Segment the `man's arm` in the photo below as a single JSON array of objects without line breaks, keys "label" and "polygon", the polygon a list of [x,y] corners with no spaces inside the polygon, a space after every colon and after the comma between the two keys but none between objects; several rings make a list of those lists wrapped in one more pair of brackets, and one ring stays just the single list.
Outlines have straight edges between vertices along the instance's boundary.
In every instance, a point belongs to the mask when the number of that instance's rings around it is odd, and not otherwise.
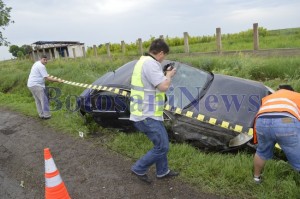
[{"label": "man's arm", "polygon": [[51,81],[52,82],[56,82],[63,83],[63,80],[59,79],[55,79],[49,76],[44,78],[46,79],[45,80]]},{"label": "man's arm", "polygon": [[176,71],[175,67],[174,69],[171,70],[166,72],[166,80],[159,84],[158,83],[157,89],[163,92],[167,91],[171,83],[171,78],[175,75]]}]

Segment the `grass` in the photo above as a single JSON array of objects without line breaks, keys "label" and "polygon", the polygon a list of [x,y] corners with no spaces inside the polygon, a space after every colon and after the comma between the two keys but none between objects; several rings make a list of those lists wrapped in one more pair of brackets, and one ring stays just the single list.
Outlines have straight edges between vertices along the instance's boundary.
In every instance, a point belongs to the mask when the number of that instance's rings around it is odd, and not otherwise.
[{"label": "grass", "polygon": [[[262,49],[287,48],[300,48],[300,28],[294,28],[275,30],[268,30],[262,27],[259,27],[259,48]],[[222,51],[234,51],[249,50],[253,50],[253,29],[248,30],[239,32],[240,33],[228,34],[222,34]],[[211,36],[189,36],[189,50],[191,53],[196,52],[211,52],[217,50],[216,44],[216,40],[215,35]],[[168,35],[165,39],[171,48],[171,53],[184,53],[184,37],[178,38],[180,37],[169,38]],[[129,43],[131,44],[126,44],[125,51],[126,56],[138,56],[138,45],[135,43]],[[117,43],[111,43],[110,48],[111,54],[118,56],[122,54],[121,51],[121,44]],[[106,45],[102,44],[97,49],[97,55],[107,55]],[[150,40],[143,41],[143,49],[148,49],[151,42],[154,38],[150,36]],[[89,47],[87,52],[88,56],[93,56],[93,49]]]},{"label": "grass", "polygon": [[[205,153],[185,144],[171,144],[169,155],[168,153],[169,164],[173,168],[181,172],[180,178],[189,183],[197,187],[202,191],[241,198],[298,198],[300,193],[298,188],[300,184],[299,175],[293,172],[290,167],[286,162],[273,160],[267,162],[266,169],[264,173],[264,182],[259,185],[253,184],[252,173],[252,155],[243,152],[234,154]],[[121,133],[108,145],[113,149],[133,159],[137,159],[147,152],[152,146],[149,140],[143,134],[139,133],[129,134]]]},{"label": "grass", "polygon": [[[264,173],[264,182],[260,185],[254,184],[252,180],[253,155],[245,152],[239,152],[235,154],[206,153],[198,150],[186,144],[170,143],[169,162],[170,167],[181,172],[180,178],[184,181],[191,184],[202,191],[237,198],[300,198],[300,176],[291,169],[290,165],[281,160],[268,160]],[[75,97],[79,95],[84,89],[63,84],[48,83],[48,86],[55,87],[61,91],[60,95],[54,95],[62,107],[57,109],[58,103],[52,100],[51,105],[53,118],[43,122],[51,127],[74,136],[78,136],[78,132],[84,132],[85,136],[130,158],[134,161],[153,146],[150,142],[142,133],[126,133],[100,127],[92,121],[86,125],[75,110]],[[300,93],[300,57],[273,57],[265,58],[246,55],[240,53],[234,56],[204,56],[200,57],[169,55],[168,59],[172,59],[188,63],[196,67],[217,73],[235,76],[260,81],[274,89],[280,84],[291,84]],[[31,117],[37,117],[34,101],[27,87],[26,83],[32,62],[27,60],[0,61],[0,106],[8,107]],[[132,57],[114,56],[110,58],[99,57],[95,58],[62,59],[48,62],[47,67],[48,72],[53,75],[76,82],[91,83],[106,72],[111,71],[132,59]],[[271,36],[275,38],[277,33],[273,32]],[[274,40],[275,44],[283,41]],[[294,38],[294,43],[300,42]],[[72,104],[71,109],[66,105]]]}]

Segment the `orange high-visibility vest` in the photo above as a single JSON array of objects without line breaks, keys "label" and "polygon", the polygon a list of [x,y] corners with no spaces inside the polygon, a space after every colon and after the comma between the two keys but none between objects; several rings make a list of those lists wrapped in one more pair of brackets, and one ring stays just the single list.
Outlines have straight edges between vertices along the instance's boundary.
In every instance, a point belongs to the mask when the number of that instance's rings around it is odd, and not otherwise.
[{"label": "orange high-visibility vest", "polygon": [[[282,89],[270,95],[263,98],[262,100],[262,104],[256,116],[256,120],[259,115],[260,115],[264,113],[281,112],[285,112],[290,114],[297,118],[300,122],[300,93],[295,92],[283,89]],[[254,125],[254,132],[253,136],[254,140],[254,143],[257,143],[257,137],[255,127]]]}]

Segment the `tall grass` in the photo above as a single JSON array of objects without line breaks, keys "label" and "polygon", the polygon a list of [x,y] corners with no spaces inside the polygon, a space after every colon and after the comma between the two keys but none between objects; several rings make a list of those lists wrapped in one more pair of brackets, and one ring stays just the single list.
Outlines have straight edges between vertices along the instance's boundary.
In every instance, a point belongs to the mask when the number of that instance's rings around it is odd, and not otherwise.
[{"label": "tall grass", "polygon": [[[262,27],[259,27],[259,45],[260,49],[288,48],[300,48],[300,28],[294,28],[278,30],[268,30]],[[253,29],[248,30],[239,32],[239,33],[226,34],[222,34],[222,51],[230,51],[253,50]],[[189,46],[190,52],[211,52],[216,51],[216,35],[210,36],[188,36]],[[171,53],[184,53],[184,40],[183,36],[171,38],[166,35],[165,39],[168,44],[171,48]],[[125,44],[125,54],[126,56],[130,55],[134,56],[139,54],[137,42],[133,43]],[[121,43],[111,43],[110,46],[110,50],[113,55],[121,55]],[[97,47],[97,54],[101,56],[107,54],[106,44],[102,44]],[[150,39],[142,42],[143,49],[147,49],[150,45],[151,41],[153,41],[155,37],[150,37]],[[88,56],[92,56],[94,53],[94,49],[90,46],[87,51]]]}]

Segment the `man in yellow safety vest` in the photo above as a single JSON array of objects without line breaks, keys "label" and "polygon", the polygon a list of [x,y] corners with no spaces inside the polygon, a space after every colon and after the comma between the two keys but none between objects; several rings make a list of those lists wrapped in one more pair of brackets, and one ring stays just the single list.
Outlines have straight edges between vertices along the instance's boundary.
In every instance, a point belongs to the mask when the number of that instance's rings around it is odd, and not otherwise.
[{"label": "man in yellow safety vest", "polygon": [[165,94],[171,83],[171,78],[176,74],[176,69],[169,67],[164,76],[161,63],[165,58],[169,51],[169,48],[163,39],[156,39],[150,44],[149,52],[140,58],[137,62],[134,68],[131,81],[131,85],[130,120],[134,122],[134,126],[140,131],[144,133],[153,143],[153,148],[149,151],[134,164],[131,169],[132,173],[136,175],[141,180],[151,184],[151,180],[147,177],[147,172],[150,166],[154,164],[156,165],[156,175],[158,179],[180,175],[179,173],[169,169],[168,164],[167,155],[169,148],[168,134],[163,123],[163,113],[165,98]]}]

